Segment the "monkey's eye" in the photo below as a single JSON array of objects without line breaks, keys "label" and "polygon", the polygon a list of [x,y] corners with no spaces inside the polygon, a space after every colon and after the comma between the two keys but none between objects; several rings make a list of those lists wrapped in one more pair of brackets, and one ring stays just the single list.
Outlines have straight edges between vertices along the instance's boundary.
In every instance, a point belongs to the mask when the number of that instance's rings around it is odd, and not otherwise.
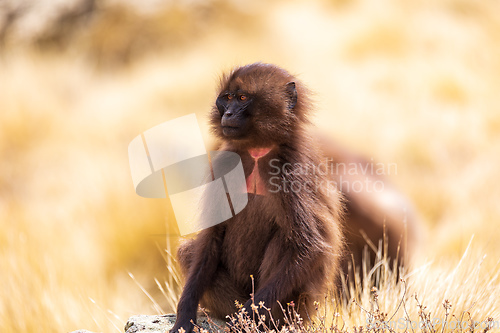
[{"label": "monkey's eye", "polygon": [[245,95],[240,95],[239,98],[241,101],[245,101],[249,98]]},{"label": "monkey's eye", "polygon": [[227,96],[226,94],[226,97],[229,101],[230,100],[234,97],[233,96],[232,94],[228,94]]}]

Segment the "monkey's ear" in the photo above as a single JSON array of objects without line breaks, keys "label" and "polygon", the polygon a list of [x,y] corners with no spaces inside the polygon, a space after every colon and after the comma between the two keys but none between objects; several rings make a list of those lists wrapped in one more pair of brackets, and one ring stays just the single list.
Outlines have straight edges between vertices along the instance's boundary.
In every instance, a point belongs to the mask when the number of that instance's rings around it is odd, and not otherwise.
[{"label": "monkey's ear", "polygon": [[290,82],[286,84],[286,92],[289,99],[288,109],[290,110],[294,108],[297,102],[297,93],[295,85],[295,82]]}]

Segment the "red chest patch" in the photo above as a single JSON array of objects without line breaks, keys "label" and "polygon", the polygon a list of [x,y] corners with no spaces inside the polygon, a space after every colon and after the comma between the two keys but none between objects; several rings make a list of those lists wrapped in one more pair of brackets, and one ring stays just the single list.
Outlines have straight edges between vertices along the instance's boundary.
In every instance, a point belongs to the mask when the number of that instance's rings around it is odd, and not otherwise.
[{"label": "red chest patch", "polygon": [[270,152],[272,148],[253,148],[248,150],[249,153],[254,160],[254,165],[251,174],[247,177],[246,182],[247,188],[247,192],[259,195],[266,195],[267,192],[265,184],[262,178],[259,173],[258,160],[262,157],[266,155]]}]

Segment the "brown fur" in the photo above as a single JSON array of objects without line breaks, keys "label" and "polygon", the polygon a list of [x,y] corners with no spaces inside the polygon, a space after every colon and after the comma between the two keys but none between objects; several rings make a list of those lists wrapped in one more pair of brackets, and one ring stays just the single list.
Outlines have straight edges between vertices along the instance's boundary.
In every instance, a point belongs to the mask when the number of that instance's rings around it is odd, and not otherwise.
[{"label": "brown fur", "polygon": [[[400,266],[409,266],[411,254],[415,252],[421,236],[421,227],[411,204],[408,199],[393,186],[385,175],[377,175],[376,171],[371,170],[371,163],[376,164],[377,162],[365,158],[346,149],[330,138],[318,135],[316,138],[320,143],[323,154],[329,158],[329,164],[332,168],[328,172],[338,184],[343,183],[342,190],[346,208],[344,232],[349,253],[342,259],[342,266],[346,278],[353,279],[352,268],[362,266],[365,250],[368,255],[364,260],[369,260],[366,267],[370,268],[376,261],[376,253],[382,240],[382,255],[388,259],[393,269],[394,262],[397,270]],[[366,184],[367,180],[372,185],[376,182],[384,185],[375,187],[363,186],[362,190],[355,190],[351,187],[354,182]],[[349,166],[354,164],[365,168],[366,174],[361,171],[356,174],[349,173]],[[341,165],[338,170],[334,169],[337,164]]]},{"label": "brown fur", "polygon": [[[371,264],[375,262],[375,251],[367,245],[378,247],[380,240],[384,239],[385,255],[398,266],[406,264],[418,241],[420,228],[410,203],[382,176],[374,174],[337,174],[332,168],[326,173],[316,172],[309,174],[302,172],[279,173],[282,180],[307,185],[303,191],[269,191],[273,173],[272,165],[287,166],[288,171],[295,171],[294,166],[310,166],[329,161],[329,167],[335,167],[336,163],[365,165],[373,162],[350,152],[331,139],[320,135],[309,136],[308,121],[311,105],[306,88],[290,74],[276,66],[261,64],[254,64],[238,68],[222,77],[218,92],[238,91],[258,97],[256,111],[252,118],[249,134],[243,138],[233,139],[226,138],[221,127],[221,114],[214,105],[210,120],[214,134],[222,141],[219,150],[231,151],[240,154],[247,179],[253,171],[255,163],[250,150],[257,148],[272,148],[270,152],[258,160],[258,172],[268,191],[264,196],[250,194],[247,207],[232,219],[201,232],[196,239],[185,242],[178,251],[178,259],[187,281],[178,308],[178,319],[172,332],[182,327],[189,331],[199,302],[215,317],[222,319],[235,312],[234,300],[239,301],[249,311],[249,296],[252,292],[251,275],[255,278],[255,302],[263,301],[271,307],[274,318],[281,318],[281,311],[276,305],[277,300],[283,304],[294,300],[304,319],[314,299],[325,292],[341,270],[347,279],[352,281],[353,275],[348,266],[360,267],[363,262],[363,254],[366,250]],[[343,255],[340,216],[342,212],[340,194],[329,186],[323,186],[329,182],[343,183],[342,194],[346,220],[342,226],[348,250]],[[365,186],[360,192],[344,188],[358,181],[383,181],[383,191],[368,191]],[[290,82],[295,82],[297,100],[293,108],[288,109],[289,97],[284,88]],[[270,164],[272,160],[279,164]],[[321,148],[316,148],[315,141]]]},{"label": "brown fur", "polygon": [[[187,242],[179,248],[178,259],[187,280],[178,307],[176,323],[172,331],[182,328],[188,331],[192,329],[191,320],[195,320],[198,303],[207,308],[212,316],[222,319],[235,312],[234,300],[239,300],[249,312],[251,301],[248,297],[252,291],[251,274],[255,281],[255,303],[264,302],[267,307],[271,307],[273,316],[278,320],[282,314],[276,301],[285,304],[293,300],[305,320],[307,311],[311,312],[312,301],[324,297],[327,287],[331,286],[338,272],[342,243],[340,224],[341,205],[338,191],[328,192],[326,178],[319,174],[311,175],[301,172],[279,173],[280,179],[304,185],[303,191],[270,191],[271,161],[281,167],[287,163],[291,165],[318,165],[320,156],[306,129],[311,106],[306,88],[287,72],[275,66],[258,63],[238,68],[222,78],[219,91],[242,91],[254,97],[255,108],[251,117],[249,134],[242,138],[229,139],[222,133],[220,112],[215,106],[210,116],[213,133],[223,141],[220,150],[236,152],[241,156],[246,177],[252,172],[255,161],[249,151],[254,148],[271,147],[272,151],[258,160],[259,175],[268,187],[266,196],[249,194],[249,201],[246,208],[230,220],[204,230],[193,240]],[[290,97],[285,88],[289,82],[295,82],[297,97],[296,103],[290,103]]]}]

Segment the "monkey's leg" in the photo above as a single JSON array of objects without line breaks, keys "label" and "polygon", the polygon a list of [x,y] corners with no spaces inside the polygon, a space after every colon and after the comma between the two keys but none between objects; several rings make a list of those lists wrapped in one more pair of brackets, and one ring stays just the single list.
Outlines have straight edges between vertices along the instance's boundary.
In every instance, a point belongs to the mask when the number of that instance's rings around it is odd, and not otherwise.
[{"label": "monkey's leg", "polygon": [[[300,249],[300,246],[304,246],[305,242],[291,243],[282,237],[275,237],[269,243],[264,257],[263,264],[260,268],[262,281],[254,296],[257,307],[260,301],[264,302],[266,306],[271,308],[274,319],[282,319],[283,313],[277,302],[278,300],[287,312],[287,303],[293,301],[301,316],[305,315],[311,302],[307,301],[312,291],[320,290],[326,278],[324,274],[325,270],[317,264],[325,261],[324,255],[321,251],[308,248],[304,248]],[[248,300],[245,304],[245,309],[251,309],[252,300]],[[260,311],[259,309],[260,314],[265,314]]]},{"label": "monkey's leg", "polygon": [[205,292],[200,304],[209,311],[209,315],[212,317],[226,320],[226,316],[233,314],[238,310],[235,303],[237,300],[240,304],[244,304],[247,300],[252,290],[243,290],[237,286],[225,268],[219,266],[210,286]]},{"label": "monkey's leg", "polygon": [[[234,313],[238,310],[234,301],[240,302],[240,304],[244,304],[247,300],[252,290],[244,291],[237,287],[233,280],[229,275],[226,269],[219,266],[211,284],[205,292],[200,303],[202,307],[206,308],[209,312],[210,317],[226,320],[226,316]],[[180,245],[177,256],[183,274],[186,276],[192,264],[193,256],[194,242],[193,240],[189,240]]]},{"label": "monkey's leg", "polygon": [[179,263],[181,270],[182,276],[186,277],[192,264],[193,255],[194,247],[194,240],[190,239],[181,244],[178,249],[177,254],[177,259]]}]

